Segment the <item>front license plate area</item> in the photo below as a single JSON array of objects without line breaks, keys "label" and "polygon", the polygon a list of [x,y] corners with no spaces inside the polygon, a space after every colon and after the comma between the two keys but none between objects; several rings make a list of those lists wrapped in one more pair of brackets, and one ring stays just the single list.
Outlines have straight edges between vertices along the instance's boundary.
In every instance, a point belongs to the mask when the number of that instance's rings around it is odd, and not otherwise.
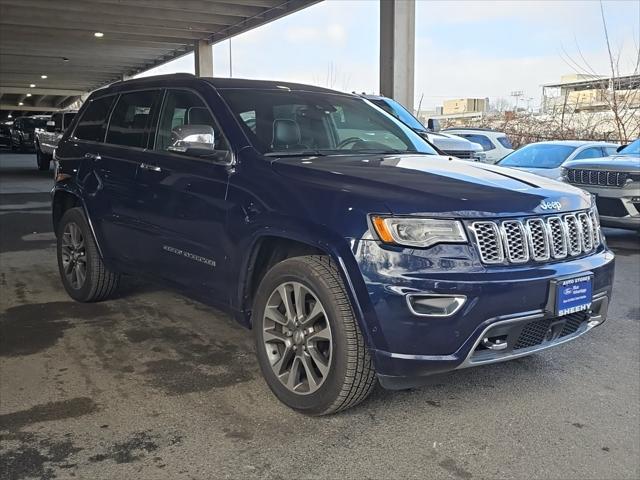
[{"label": "front license plate area", "polygon": [[581,311],[587,310],[591,307],[593,292],[592,290],[593,274],[588,274],[569,278],[555,280],[555,290],[551,289],[554,293],[554,312],[555,316],[562,316]]}]

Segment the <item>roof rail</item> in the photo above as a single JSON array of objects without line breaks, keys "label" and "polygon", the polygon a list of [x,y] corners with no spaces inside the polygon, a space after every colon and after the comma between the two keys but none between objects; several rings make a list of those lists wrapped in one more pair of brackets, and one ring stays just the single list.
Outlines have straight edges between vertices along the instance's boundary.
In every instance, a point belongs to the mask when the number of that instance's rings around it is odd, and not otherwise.
[{"label": "roof rail", "polygon": [[442,131],[453,130],[472,130],[481,131],[496,132],[500,132],[496,130],[491,128],[481,127],[473,128],[475,127],[449,127],[445,129],[440,130]]},{"label": "roof rail", "polygon": [[138,81],[142,81],[147,79],[168,78],[194,78],[196,75],[186,72],[179,72],[177,73],[165,74],[159,75],[155,75],[146,77],[132,78],[121,80],[116,81],[108,85],[109,86],[117,85],[125,82]]}]

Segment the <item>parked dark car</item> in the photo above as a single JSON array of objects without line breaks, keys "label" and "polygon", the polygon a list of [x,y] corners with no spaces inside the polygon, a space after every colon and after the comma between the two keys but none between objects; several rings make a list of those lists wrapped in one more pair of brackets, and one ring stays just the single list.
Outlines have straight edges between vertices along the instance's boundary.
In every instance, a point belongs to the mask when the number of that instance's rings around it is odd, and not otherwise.
[{"label": "parked dark car", "polygon": [[10,126],[4,123],[0,123],[0,146],[6,147],[10,147],[11,143],[11,130]]},{"label": "parked dark car", "polygon": [[28,151],[35,151],[35,128],[44,128],[49,118],[48,116],[36,116],[32,117],[28,116],[23,116],[15,119],[11,128],[11,150]]},{"label": "parked dark car", "polygon": [[565,163],[562,172],[564,180],[588,191],[596,196],[596,203],[601,215],[602,225],[612,227],[623,228],[640,231],[640,138],[628,145],[620,148],[616,154],[599,158],[576,160]]},{"label": "parked dark car", "polygon": [[114,293],[122,273],[145,275],[227,310],[254,333],[259,364],[270,389],[288,406],[309,414],[325,414],[351,407],[366,398],[378,380],[386,388],[404,388],[422,383],[429,374],[512,359],[573,340],[605,321],[615,262],[602,237],[591,195],[568,185],[524,173],[517,179],[509,169],[439,156],[413,129],[359,97],[320,88],[283,82],[204,78],[181,74],[119,82],[92,94],[58,144],[53,213],[61,280],[70,297],[85,302],[104,300]]}]

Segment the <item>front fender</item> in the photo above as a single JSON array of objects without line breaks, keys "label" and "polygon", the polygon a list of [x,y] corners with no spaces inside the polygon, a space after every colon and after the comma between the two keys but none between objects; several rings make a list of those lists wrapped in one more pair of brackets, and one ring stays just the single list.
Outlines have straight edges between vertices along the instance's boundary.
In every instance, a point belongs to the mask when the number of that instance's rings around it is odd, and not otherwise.
[{"label": "front fender", "polygon": [[338,236],[324,228],[316,227],[311,231],[306,227],[289,225],[285,228],[275,228],[271,226],[266,226],[255,231],[249,238],[246,249],[242,247],[238,250],[252,253],[244,256],[239,270],[238,291],[235,301],[242,311],[242,323],[248,326],[251,324],[248,311],[241,309],[247,293],[249,276],[252,271],[252,266],[260,247],[261,243],[266,237],[273,238],[280,238],[305,244],[321,251],[330,256],[337,266],[352,305],[353,310],[365,339],[368,345],[379,344],[383,339],[378,337],[379,327],[377,318],[363,279],[352,251],[355,240]]}]

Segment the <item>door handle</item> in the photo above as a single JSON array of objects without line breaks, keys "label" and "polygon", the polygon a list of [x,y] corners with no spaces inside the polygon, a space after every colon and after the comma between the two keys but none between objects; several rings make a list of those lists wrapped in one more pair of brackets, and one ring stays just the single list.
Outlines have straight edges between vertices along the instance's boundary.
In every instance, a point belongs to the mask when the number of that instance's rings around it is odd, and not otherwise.
[{"label": "door handle", "polygon": [[99,161],[101,160],[101,156],[99,154],[91,153],[86,153],[84,156],[85,159],[93,160],[95,161]]},{"label": "door handle", "polygon": [[158,166],[154,165],[145,163],[141,163],[139,167],[141,169],[156,172],[160,172],[163,170]]}]

